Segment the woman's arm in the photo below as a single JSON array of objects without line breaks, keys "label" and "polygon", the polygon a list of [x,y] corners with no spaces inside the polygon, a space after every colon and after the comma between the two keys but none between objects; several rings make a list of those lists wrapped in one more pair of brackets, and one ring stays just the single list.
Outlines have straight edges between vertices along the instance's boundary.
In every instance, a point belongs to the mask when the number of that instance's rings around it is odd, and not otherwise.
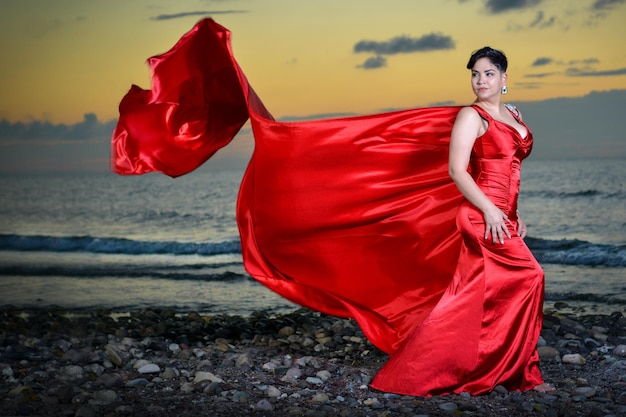
[{"label": "woman's arm", "polygon": [[506,224],[508,217],[481,191],[468,171],[468,166],[472,149],[476,138],[483,132],[482,119],[475,109],[467,107],[460,110],[452,130],[449,157],[449,174],[464,197],[471,203],[483,212],[485,223],[485,239],[492,238],[493,243],[499,242],[503,245],[505,236],[510,238],[511,236]]}]

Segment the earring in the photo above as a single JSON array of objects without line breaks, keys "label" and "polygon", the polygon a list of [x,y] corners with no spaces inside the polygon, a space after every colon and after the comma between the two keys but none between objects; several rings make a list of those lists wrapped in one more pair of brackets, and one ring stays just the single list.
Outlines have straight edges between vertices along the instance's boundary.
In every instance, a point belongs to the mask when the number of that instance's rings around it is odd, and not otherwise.
[{"label": "earring", "polygon": [[508,89],[506,85],[504,85],[501,90],[502,92],[502,94],[506,94],[508,93]]}]

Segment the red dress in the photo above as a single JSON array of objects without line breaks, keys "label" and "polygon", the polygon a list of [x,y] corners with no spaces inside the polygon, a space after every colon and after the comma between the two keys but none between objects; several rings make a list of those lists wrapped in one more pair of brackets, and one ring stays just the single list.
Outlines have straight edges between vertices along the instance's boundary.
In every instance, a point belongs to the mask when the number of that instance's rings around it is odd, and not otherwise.
[{"label": "red dress", "polygon": [[[244,264],[251,276],[274,291],[300,305],[332,315],[354,318],[372,343],[392,355],[433,310],[452,281],[463,240],[454,219],[463,199],[446,172],[450,131],[460,107],[425,108],[358,117],[290,123],[276,122],[249,84],[231,53],[230,32],[210,19],[204,19],[182,37],[169,52],[149,59],[154,79],[151,91],[133,86],[120,103],[120,117],[112,139],[112,167],[115,172],[126,175],[158,171],[174,177],[192,171],[229,142],[249,117],[255,137],[255,148],[238,195],[237,214]],[[499,318],[503,326],[521,326],[521,314],[507,314]],[[524,340],[511,340],[510,355],[520,354],[517,344],[537,340],[534,333]],[[539,317],[527,311],[526,321],[539,321]],[[472,258],[464,256],[466,267],[472,267]],[[499,357],[506,368],[510,363]],[[519,390],[530,384],[519,383]]]},{"label": "red dress", "polygon": [[467,201],[462,202],[456,217],[457,225],[464,239],[453,280],[432,312],[407,338],[373,380],[372,386],[380,390],[411,395],[431,395],[466,392],[479,394],[491,391],[497,385],[502,385],[511,390],[529,390],[542,383],[536,346],[541,329],[544,281],[543,271],[517,232],[517,199],[519,190],[521,161],[529,154],[532,146],[532,135],[529,129],[525,139],[513,127],[492,119],[489,114],[478,106],[473,106],[489,124],[487,131],[476,140],[470,160],[471,172],[478,186],[510,219],[511,239],[506,239],[503,245],[484,239],[485,222],[481,211]]}]

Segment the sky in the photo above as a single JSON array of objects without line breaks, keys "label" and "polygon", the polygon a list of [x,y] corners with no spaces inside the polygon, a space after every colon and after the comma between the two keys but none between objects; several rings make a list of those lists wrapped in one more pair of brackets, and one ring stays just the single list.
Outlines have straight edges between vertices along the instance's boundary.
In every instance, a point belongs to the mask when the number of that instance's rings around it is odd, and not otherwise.
[{"label": "sky", "polygon": [[[118,103],[133,83],[145,89],[151,87],[146,58],[165,52],[200,19],[209,16],[232,31],[234,55],[254,88],[276,119],[291,120],[374,113],[399,109],[446,104],[462,105],[471,103],[470,73],[465,67],[471,52],[487,45],[504,51],[509,58],[507,101],[518,106],[535,135],[535,158],[626,157],[626,139],[623,116],[626,105],[626,0],[343,0],[317,0],[311,3],[297,0],[118,0],[98,1],[70,0],[0,0],[0,172],[109,171],[109,140],[118,115]],[[254,143],[246,126],[237,138],[210,161],[209,168],[243,167],[247,161]]]}]

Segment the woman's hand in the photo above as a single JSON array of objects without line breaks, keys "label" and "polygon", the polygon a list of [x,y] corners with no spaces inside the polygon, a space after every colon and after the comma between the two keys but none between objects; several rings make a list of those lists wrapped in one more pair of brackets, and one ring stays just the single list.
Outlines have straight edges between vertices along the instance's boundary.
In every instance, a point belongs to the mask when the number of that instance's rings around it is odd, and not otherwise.
[{"label": "woman's hand", "polygon": [[489,239],[491,237],[493,244],[497,243],[504,244],[504,237],[511,238],[511,235],[508,229],[507,224],[509,221],[507,216],[499,209],[495,205],[484,212],[485,226],[485,239]]},{"label": "woman's hand", "polygon": [[521,218],[521,217],[518,212],[518,223],[517,232],[518,234],[522,239],[526,237],[527,233],[527,228],[525,223]]}]

